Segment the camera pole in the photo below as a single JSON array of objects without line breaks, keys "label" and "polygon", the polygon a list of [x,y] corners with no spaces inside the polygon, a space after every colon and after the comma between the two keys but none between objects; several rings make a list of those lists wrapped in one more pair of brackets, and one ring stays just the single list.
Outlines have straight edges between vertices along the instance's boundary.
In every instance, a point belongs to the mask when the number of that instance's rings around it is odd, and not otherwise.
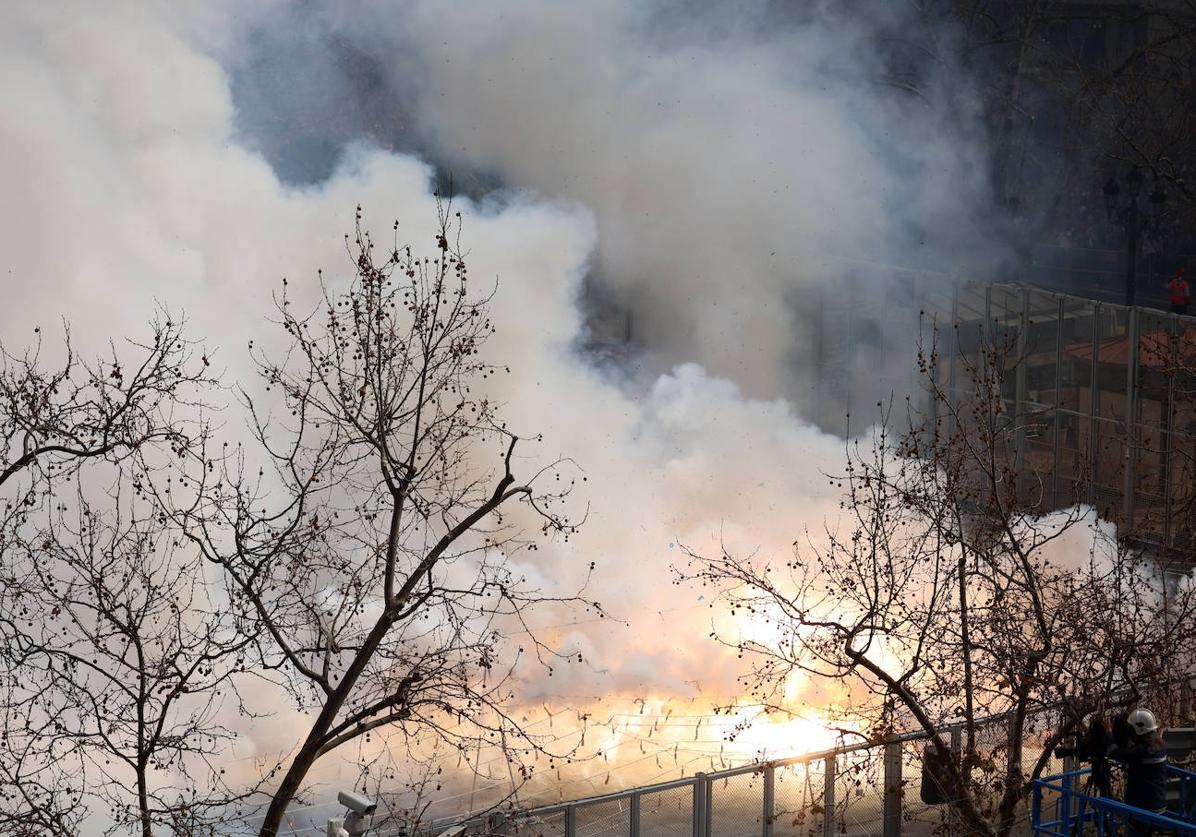
[{"label": "camera pole", "polygon": [[[1079,762],[1073,751],[1063,757],[1063,769],[1064,773],[1070,773],[1079,769]],[[1072,796],[1069,801],[1069,809],[1067,813],[1068,820],[1071,820],[1080,814],[1080,801],[1077,797]]]}]

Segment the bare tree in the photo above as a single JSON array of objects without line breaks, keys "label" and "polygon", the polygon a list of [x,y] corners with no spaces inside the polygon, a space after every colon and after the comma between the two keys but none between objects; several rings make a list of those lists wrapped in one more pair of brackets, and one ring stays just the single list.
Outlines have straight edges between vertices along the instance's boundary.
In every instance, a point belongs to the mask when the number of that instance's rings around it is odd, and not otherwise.
[{"label": "bare tree", "polygon": [[515,667],[528,653],[551,665],[555,657],[523,620],[528,609],[541,602],[598,607],[575,596],[532,590],[508,561],[513,552],[536,548],[536,536],[568,535],[576,525],[562,506],[576,478],[569,460],[552,461],[522,480],[516,477],[518,437],[500,421],[497,404],[484,395],[489,377],[506,372],[485,361],[481,351],[493,327],[487,315],[488,294],[472,289],[457,238],[460,218],[442,203],[433,259],[396,244],[380,256],[358,220],[356,237],[345,240],[356,274],[342,293],[326,287],[315,313],[297,315],[285,289],[278,300],[279,319],[291,345],[280,361],[253,350],[262,382],[282,406],[272,413],[246,395],[257,454],[235,445],[203,453],[188,502],[175,490],[175,519],[208,561],[223,572],[237,618],[255,623],[265,638],[255,664],[282,677],[298,707],[311,713],[311,724],[289,763],[263,821],[260,834],[273,836],[314,763],[335,749],[376,730],[435,734],[462,748],[507,738],[525,747],[539,746],[506,711]]},{"label": "bare tree", "polygon": [[236,812],[235,805],[256,795],[255,782],[234,790],[224,779],[223,762],[232,733],[221,720],[223,713],[240,711],[236,679],[255,636],[225,615],[217,585],[206,585],[201,557],[168,528],[157,510],[116,493],[99,510],[79,495],[73,510],[58,502],[47,523],[17,536],[9,546],[13,575],[6,579],[0,625],[8,665],[24,686],[10,691],[8,708],[27,718],[43,718],[42,747],[61,747],[74,756],[68,787],[102,803],[115,821],[111,831],[135,831],[149,837],[156,827],[169,826],[174,833],[216,834],[218,824]]},{"label": "bare tree", "polygon": [[[72,345],[69,328],[61,345],[43,343],[40,327],[34,348],[18,353],[0,347],[0,501],[0,694],[3,722],[0,739],[0,823],[6,833],[74,834],[86,813],[89,782],[86,742],[71,733],[66,717],[46,707],[64,695],[43,679],[49,657],[28,657],[28,640],[64,614],[41,595],[61,593],[60,579],[47,569],[48,554],[30,549],[38,515],[62,511],[73,501],[75,488],[70,478],[89,468],[125,469],[153,450],[176,456],[202,432],[200,406],[204,391],[210,384],[207,357],[195,358],[196,347],[183,336],[182,323],[162,313],[151,324],[149,340],[129,342],[121,353],[112,345],[109,356],[90,363],[79,358]],[[69,686],[64,670],[56,667],[52,683]],[[81,651],[90,660],[99,648]]]},{"label": "bare tree", "polygon": [[19,672],[14,672],[6,666],[0,678],[0,706],[4,713],[3,726],[0,730],[0,831],[19,837],[42,835],[65,837],[77,834],[87,810],[83,800],[83,779],[85,765],[76,742],[59,734],[58,719],[46,715],[25,698],[29,684]]},{"label": "bare tree", "polygon": [[[198,364],[194,355],[198,348],[184,337],[183,323],[163,312],[151,323],[150,338],[144,342],[129,340],[127,349],[135,356],[121,358],[113,344],[109,357],[90,362],[82,361],[74,350],[68,327],[63,344],[49,349],[43,343],[40,328],[34,328],[38,338],[34,348],[17,355],[0,346],[0,484],[13,498],[14,479],[33,474],[44,479],[67,476],[89,462],[100,461],[117,464],[153,445],[181,451],[201,432],[203,390],[212,383],[207,371],[209,360],[201,351]],[[9,513],[17,502],[12,498],[5,504]],[[27,495],[20,502],[31,505]]]},{"label": "bare tree", "polygon": [[[970,834],[1009,835],[1032,782],[1049,765],[1052,749],[1089,714],[1157,695],[1167,688],[1176,656],[1191,643],[1195,602],[1190,584],[1168,593],[1145,558],[1083,526],[1092,519],[1079,505],[1053,511],[1044,505],[1042,471],[1018,453],[1025,430],[1001,398],[1003,377],[1017,368],[1006,347],[986,346],[964,364],[972,379],[968,399],[945,392],[933,349],[922,357],[932,410],[922,415],[911,409],[909,431],[892,434],[887,421],[870,439],[849,443],[840,522],[795,545],[794,557],[781,564],[723,554],[706,556],[691,552],[687,577],[718,587],[731,612],[775,626],[779,638],[774,644],[724,634],[721,639],[753,662],[746,685],[767,708],[783,710],[783,685],[795,673],[845,681],[853,690],[852,706],[864,734],[879,741],[893,733],[920,729],[943,754],[950,751],[946,726],[962,726],[963,752],[945,763],[951,804]],[[1062,554],[1064,538],[1089,543],[1080,556]],[[984,718],[1000,717],[997,737],[977,734]]]}]

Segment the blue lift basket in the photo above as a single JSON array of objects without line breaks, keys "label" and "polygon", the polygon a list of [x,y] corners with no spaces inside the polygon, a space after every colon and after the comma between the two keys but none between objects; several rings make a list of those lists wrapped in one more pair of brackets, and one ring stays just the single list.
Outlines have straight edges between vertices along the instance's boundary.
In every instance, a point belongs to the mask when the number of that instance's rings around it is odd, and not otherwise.
[{"label": "blue lift basket", "polygon": [[1170,783],[1168,795],[1169,804],[1165,813],[1159,814],[1132,807],[1114,799],[1089,795],[1085,791],[1091,770],[1087,768],[1063,773],[1039,779],[1034,782],[1032,801],[1032,824],[1034,837],[1079,837],[1083,835],[1097,835],[1101,837],[1126,834],[1130,820],[1152,827],[1156,835],[1180,835],[1196,837],[1196,773],[1168,764]]}]

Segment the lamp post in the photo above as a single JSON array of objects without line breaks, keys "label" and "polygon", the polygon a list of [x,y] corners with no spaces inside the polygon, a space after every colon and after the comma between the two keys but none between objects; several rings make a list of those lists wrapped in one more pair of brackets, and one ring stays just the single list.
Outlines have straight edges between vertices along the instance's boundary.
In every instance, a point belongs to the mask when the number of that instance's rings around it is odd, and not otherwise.
[{"label": "lamp post", "polygon": [[1125,300],[1126,307],[1134,307],[1135,301],[1136,270],[1140,233],[1156,233],[1167,198],[1156,182],[1148,198],[1148,205],[1144,213],[1140,207],[1140,196],[1144,183],[1145,177],[1141,168],[1136,166],[1131,168],[1124,178],[1125,189],[1115,176],[1109,178],[1103,188],[1107,217],[1125,228],[1127,240],[1127,256]]}]

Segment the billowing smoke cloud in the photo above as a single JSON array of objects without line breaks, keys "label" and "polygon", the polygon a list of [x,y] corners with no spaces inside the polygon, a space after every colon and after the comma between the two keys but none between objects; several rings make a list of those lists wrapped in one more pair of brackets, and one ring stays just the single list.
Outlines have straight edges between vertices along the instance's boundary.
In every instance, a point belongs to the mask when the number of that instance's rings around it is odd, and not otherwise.
[{"label": "billowing smoke cloud", "polygon": [[601,296],[629,312],[612,331],[629,331],[663,365],[695,360],[715,374],[732,377],[753,394],[791,393],[812,353],[795,313],[816,299],[799,291],[860,276],[859,296],[882,294],[886,268],[852,261],[862,256],[886,262],[974,272],[997,264],[992,225],[978,223],[987,199],[986,157],[971,89],[953,61],[950,27],[937,30],[902,3],[645,3],[621,0],[564,5],[543,0],[510,2],[410,3],[398,14],[385,4],[320,4],[268,9],[230,53],[243,134],[291,174],[319,176],[329,154],[351,135],[421,151],[475,190],[494,182],[582,202],[595,216],[599,230],[591,277]]},{"label": "billowing smoke cloud", "polygon": [[[735,662],[706,641],[710,615],[700,591],[670,585],[678,542],[784,554],[806,526],[817,530],[838,500],[822,473],[838,470],[842,443],[807,424],[781,395],[794,389],[786,366],[807,347],[792,325],[803,289],[841,278],[838,257],[864,250],[898,259],[954,241],[975,242],[971,208],[983,200],[981,149],[946,122],[968,109],[942,100],[932,76],[912,99],[879,82],[873,35],[896,20],[853,22],[821,5],[797,18],[760,7],[732,17],[716,8],[643,10],[635,3],[558,4],[528,3],[305,8],[302,21],[280,6],[211,8],[186,14],[168,7],[8,4],[0,15],[0,71],[7,107],[0,133],[0,239],[7,303],[0,315],[5,343],[19,345],[36,325],[68,317],[86,348],[136,332],[157,301],[187,315],[231,380],[244,379],[246,339],[268,331],[269,296],[283,275],[299,286],[320,267],[333,277],[346,269],[342,240],[358,203],[379,231],[394,218],[414,242],[430,241],[432,168],[420,159],[380,148],[390,135],[364,117],[349,125],[318,125],[312,147],[337,150],[309,184],[286,182],[260,151],[299,127],[237,110],[230,78],[242,85],[241,108],[290,45],[336,40],[369,74],[374,98],[399,105],[400,143],[447,165],[496,176],[501,192],[463,205],[473,276],[500,276],[494,358],[515,370],[501,394],[511,426],[545,436],[544,452],[575,457],[588,476],[589,521],[576,540],[538,553],[528,573],[566,587],[597,562],[596,596],[625,622],[554,627],[562,648],[580,648],[587,663],[524,684],[528,700],[572,700],[601,695],[724,696],[735,692]],[[581,303],[595,281],[631,309],[635,335],[665,370],[629,386],[593,369],[577,348],[592,327]],[[290,745],[294,726],[284,717],[256,725],[253,746],[266,750]],[[278,72],[300,98],[338,88],[317,66],[306,76]]]}]

